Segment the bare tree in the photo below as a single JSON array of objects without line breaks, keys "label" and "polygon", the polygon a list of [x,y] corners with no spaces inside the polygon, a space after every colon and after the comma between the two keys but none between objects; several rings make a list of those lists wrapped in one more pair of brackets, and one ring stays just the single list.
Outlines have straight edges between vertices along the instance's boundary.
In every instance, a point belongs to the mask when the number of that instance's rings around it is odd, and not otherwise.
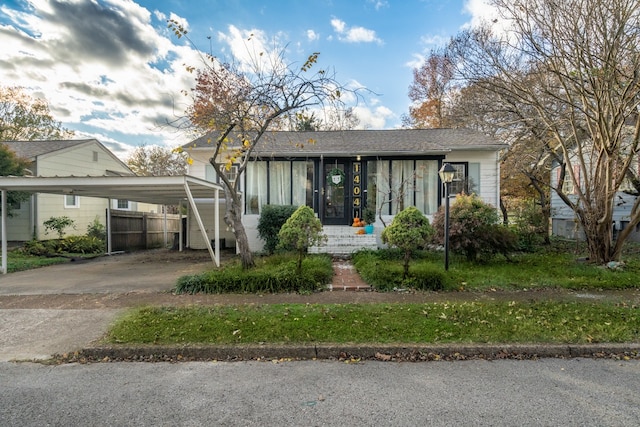
[{"label": "bare tree", "polygon": [[177,153],[173,150],[158,146],[150,146],[142,145],[135,148],[126,161],[128,167],[136,174],[142,176],[165,176],[182,175],[187,172],[187,165],[185,153]]},{"label": "bare tree", "polygon": [[[225,221],[234,231],[243,268],[254,267],[253,255],[250,250],[246,233],[242,220],[243,204],[239,187],[240,179],[230,180],[225,172],[237,164],[239,178],[243,175],[255,149],[259,146],[266,131],[282,128],[283,123],[293,123],[295,113],[309,109],[341,109],[341,96],[347,90],[335,80],[335,74],[325,69],[315,70],[320,53],[313,53],[300,65],[286,63],[283,49],[276,49],[271,52],[249,47],[251,37],[247,43],[248,60],[243,62],[236,60],[224,62],[211,55],[203,55],[204,60],[201,68],[189,67],[196,75],[196,86],[192,91],[193,102],[187,112],[190,122],[198,132],[208,134],[212,150],[210,162],[218,175],[225,190],[226,204]],[[185,37],[186,31],[178,22],[170,21],[170,26],[178,37]],[[301,146],[308,141],[300,141]]]},{"label": "bare tree", "polygon": [[461,76],[470,84],[474,84],[494,94],[506,103],[517,105],[522,116],[517,120],[531,128],[530,121],[535,120],[542,139],[559,156],[564,176],[572,181],[576,196],[564,193],[562,182],[553,189],[574,212],[585,234],[590,258],[599,263],[619,259],[625,241],[640,221],[640,197],[631,209],[628,226],[613,239],[612,225],[616,194],[636,166],[640,135],[640,117],[638,113],[640,98],[640,54],[637,49],[640,38],[640,3],[636,0],[492,0],[509,31],[493,31],[491,25],[461,33],[452,43],[449,50]]}]

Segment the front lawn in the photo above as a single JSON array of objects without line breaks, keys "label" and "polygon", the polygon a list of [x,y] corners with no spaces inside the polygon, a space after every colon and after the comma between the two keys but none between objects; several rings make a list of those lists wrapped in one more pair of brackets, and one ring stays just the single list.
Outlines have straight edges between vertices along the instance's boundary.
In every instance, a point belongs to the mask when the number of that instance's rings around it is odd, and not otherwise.
[{"label": "front lawn", "polygon": [[13,250],[7,252],[7,270],[9,273],[19,271],[27,270],[46,266],[56,264],[64,263],[69,261],[69,259],[61,256],[48,257],[46,256],[37,256],[25,254],[17,250]]},{"label": "front lawn", "polygon": [[[402,281],[402,268],[401,253],[393,250],[363,251],[354,256],[353,261],[358,272],[367,283],[382,291],[412,287],[416,283],[428,283],[430,277],[432,283],[443,282],[441,287],[445,290],[473,290],[482,291],[495,289],[512,290],[524,290],[546,288],[585,289],[627,289],[640,287],[640,256],[636,253],[630,253],[624,257],[625,263],[624,267],[615,270],[581,261],[578,256],[562,247],[556,247],[534,253],[525,253],[514,255],[508,260],[502,257],[495,257],[492,261],[482,264],[468,262],[462,257],[452,256],[448,272],[444,272],[444,256],[443,252],[423,251],[415,253],[410,265],[411,278],[407,281]],[[428,290],[428,286],[417,286]],[[431,287],[432,291],[440,288]]]},{"label": "front lawn", "polygon": [[117,321],[109,331],[105,341],[112,343],[185,344],[329,343],[545,343],[639,342],[640,338],[640,309],[635,306],[573,302],[448,302],[421,304],[300,304],[244,305],[176,308],[172,307],[151,307],[134,309]]}]

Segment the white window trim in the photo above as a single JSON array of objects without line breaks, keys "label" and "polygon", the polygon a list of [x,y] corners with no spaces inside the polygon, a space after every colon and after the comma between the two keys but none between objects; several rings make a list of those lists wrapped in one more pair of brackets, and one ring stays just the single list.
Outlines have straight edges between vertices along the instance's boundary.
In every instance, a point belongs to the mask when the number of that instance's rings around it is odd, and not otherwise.
[{"label": "white window trim", "polygon": [[[132,210],[132,205],[131,201],[122,199],[113,199],[113,209],[120,210],[128,211]],[[121,201],[122,200],[127,202],[127,207],[125,208],[119,207],[119,201]]]},{"label": "white window trim", "polygon": [[[75,209],[80,207],[80,200],[79,196],[75,195],[63,195],[64,208]],[[74,197],[75,203],[76,204],[68,204],[67,201],[67,197],[68,197],[70,196]]]}]

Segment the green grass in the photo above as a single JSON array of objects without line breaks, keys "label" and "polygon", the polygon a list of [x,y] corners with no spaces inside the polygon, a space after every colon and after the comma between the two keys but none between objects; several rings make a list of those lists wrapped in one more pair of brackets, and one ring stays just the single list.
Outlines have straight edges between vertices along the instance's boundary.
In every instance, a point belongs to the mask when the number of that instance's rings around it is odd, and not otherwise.
[{"label": "green grass", "polygon": [[69,261],[68,258],[60,257],[50,257],[27,255],[17,251],[9,251],[7,254],[7,268],[8,272],[13,272],[27,270],[46,266],[56,264],[64,263]]},{"label": "green grass", "polygon": [[181,308],[167,307],[149,307],[134,309],[122,317],[112,326],[105,340],[110,343],[193,344],[310,343],[547,343],[638,342],[640,338],[640,308],[622,305],[569,302],[532,302],[528,303],[506,302],[463,302],[458,303],[400,304],[298,304],[250,305]]},{"label": "green grass", "polygon": [[[491,289],[516,290],[551,288],[576,289],[627,289],[640,288],[640,256],[635,252],[624,257],[626,265],[623,270],[612,270],[605,267],[578,261],[578,256],[570,251],[558,249],[515,255],[509,261],[499,256],[485,264],[469,263],[462,257],[452,255],[448,272],[444,273],[444,254],[440,252],[421,252],[416,254],[416,259],[411,261],[410,271],[431,270],[435,272],[439,271],[445,274],[444,290],[470,290],[483,291]],[[356,268],[366,282],[381,290],[404,286],[396,271],[401,271],[401,262],[392,251],[381,250],[364,252],[355,256],[354,261]]]}]

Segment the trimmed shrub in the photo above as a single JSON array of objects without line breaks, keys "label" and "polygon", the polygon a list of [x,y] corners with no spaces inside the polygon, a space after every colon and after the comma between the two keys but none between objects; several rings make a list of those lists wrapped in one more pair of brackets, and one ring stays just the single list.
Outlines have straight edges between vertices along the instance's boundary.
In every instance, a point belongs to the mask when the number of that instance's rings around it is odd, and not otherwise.
[{"label": "trimmed shrub", "polygon": [[281,228],[289,217],[294,213],[297,208],[296,206],[288,205],[264,205],[262,208],[257,228],[259,236],[265,243],[264,247],[265,253],[272,254],[274,253],[279,242],[278,234]]},{"label": "trimmed shrub", "polygon": [[322,225],[319,219],[315,217],[313,210],[307,206],[300,206],[283,225],[278,235],[279,241],[278,248],[293,250],[297,253],[298,257],[296,267],[298,274],[302,273],[302,262],[310,246],[323,242],[327,238],[322,233]]},{"label": "trimmed shrub", "polygon": [[390,225],[383,230],[381,237],[383,242],[399,248],[404,251],[404,258],[403,279],[407,278],[409,271],[409,265],[412,251],[422,248],[426,246],[433,232],[428,220],[414,205],[406,208],[396,215]]},{"label": "trimmed shrub", "polygon": [[238,264],[229,265],[221,269],[194,275],[183,276],[178,279],[174,292],[191,294],[200,293],[215,294],[224,293],[274,293],[297,292],[310,292],[321,288],[332,280],[333,274],[333,268],[331,258],[326,255],[314,255],[304,259],[302,274],[296,272],[296,259],[290,255],[270,257],[259,262],[254,269],[245,270]]},{"label": "trimmed shrub", "polygon": [[[468,261],[477,262],[486,262],[498,252],[507,257],[509,253],[515,250],[517,246],[517,236],[506,227],[498,224],[498,213],[496,209],[483,201],[476,195],[459,194],[450,208],[450,228],[449,241],[452,252],[464,255]],[[444,244],[444,210],[442,206],[434,216],[433,225],[435,232],[435,243]]]},{"label": "trimmed shrub", "polygon": [[[402,288],[407,288],[436,291],[444,289],[446,284],[446,277],[441,271],[426,261],[413,263],[407,276],[403,277],[403,265],[404,253],[399,257],[399,250],[389,249],[383,249],[375,251],[367,250],[357,252],[352,259],[353,264],[364,281],[380,291],[390,291]],[[422,257],[414,258],[416,261]]]}]

